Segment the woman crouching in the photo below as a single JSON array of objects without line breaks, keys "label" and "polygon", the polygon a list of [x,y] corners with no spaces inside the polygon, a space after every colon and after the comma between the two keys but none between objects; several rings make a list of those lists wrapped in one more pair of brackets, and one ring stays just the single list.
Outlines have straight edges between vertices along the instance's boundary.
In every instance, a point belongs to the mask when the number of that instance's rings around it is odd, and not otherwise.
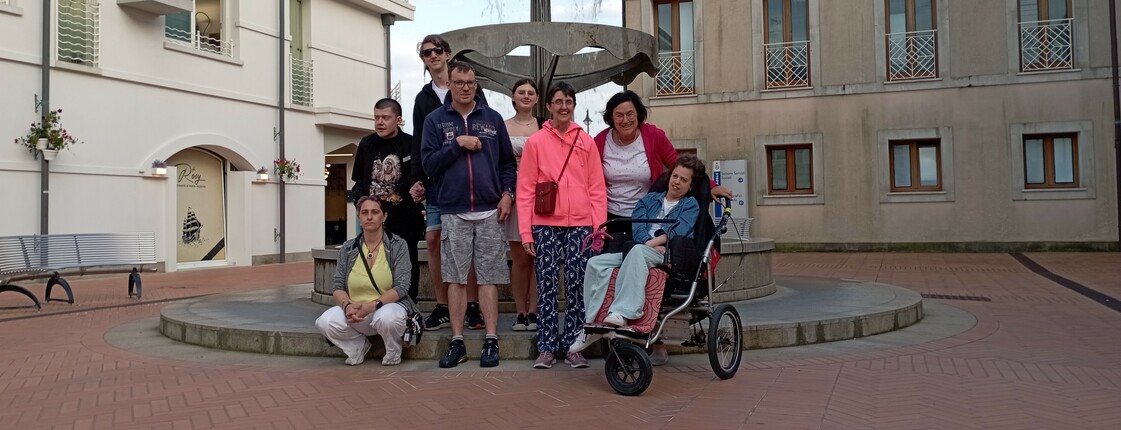
[{"label": "woman crouching", "polygon": [[366,336],[380,335],[384,343],[386,352],[382,360],[382,365],[389,366],[401,363],[402,337],[406,327],[406,318],[415,306],[408,294],[411,265],[405,240],[382,230],[387,216],[382,201],[366,195],[355,202],[362,231],[356,238],[347,241],[339,249],[336,271],[333,280],[333,295],[336,305],[323,313],[316,321],[317,330],[347,355],[346,365],[361,365],[372,345]]}]

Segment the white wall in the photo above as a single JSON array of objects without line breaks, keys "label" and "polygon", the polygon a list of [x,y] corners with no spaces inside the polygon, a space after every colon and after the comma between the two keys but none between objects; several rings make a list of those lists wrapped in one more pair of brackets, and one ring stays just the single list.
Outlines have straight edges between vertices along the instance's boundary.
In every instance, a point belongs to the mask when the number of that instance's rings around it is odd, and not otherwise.
[{"label": "white wall", "polygon": [[[51,61],[51,108],[63,108],[63,126],[83,141],[51,163],[50,233],[156,231],[158,259],[174,263],[174,178],[152,178],[148,172],[153,159],[165,159],[186,148],[201,147],[225,157],[234,171],[227,175],[227,233],[229,262],[248,265],[252,257],[279,253],[273,230],[279,229],[279,185],[274,174],[266,184],[249,183],[256,167],[269,167],[280,154],[273,130],[278,127],[277,96],[277,5],[273,2],[227,0],[224,31],[236,44],[232,58],[168,46],[164,39],[164,18],[101,1],[100,61],[95,68]],[[306,31],[314,51],[316,84],[315,107],[286,109],[286,157],[302,163],[304,177],[286,187],[287,253],[301,253],[324,244],[324,146],[337,147],[338,136],[355,141],[373,130],[339,130],[317,119],[316,110],[343,112],[355,118],[371,117],[372,103],[385,95],[384,35],[380,16],[342,1],[314,1]],[[0,8],[0,124],[0,137],[8,143],[0,146],[0,201],[5,209],[0,226],[0,235],[34,234],[39,231],[39,165],[25,149],[9,142],[24,133],[38,116],[33,99],[40,91],[39,64],[40,1],[20,0],[18,8]],[[329,145],[325,143],[328,133],[336,136]]]}]

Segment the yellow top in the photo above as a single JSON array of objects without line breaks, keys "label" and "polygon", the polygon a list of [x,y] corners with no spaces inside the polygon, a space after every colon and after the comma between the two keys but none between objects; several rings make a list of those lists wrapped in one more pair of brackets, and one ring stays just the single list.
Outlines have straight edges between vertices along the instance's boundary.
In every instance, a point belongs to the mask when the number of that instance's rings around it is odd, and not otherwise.
[{"label": "yellow top", "polygon": [[[360,257],[356,259],[348,278],[347,283],[350,299],[355,302],[367,302],[377,300],[382,295],[373,286],[363,264],[363,259]],[[389,291],[393,287],[392,273],[385,252],[385,246],[379,246],[370,271],[382,292]],[[360,251],[365,255],[369,255],[368,247],[363,243]]]}]

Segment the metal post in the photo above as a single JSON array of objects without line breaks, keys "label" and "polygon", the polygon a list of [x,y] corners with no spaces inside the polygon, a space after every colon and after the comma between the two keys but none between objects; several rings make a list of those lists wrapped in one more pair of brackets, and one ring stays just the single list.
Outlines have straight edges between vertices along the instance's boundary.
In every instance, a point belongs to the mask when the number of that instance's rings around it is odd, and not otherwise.
[{"label": "metal post", "polygon": [[[278,41],[278,96],[277,105],[279,120],[278,134],[279,150],[279,158],[286,159],[285,152],[285,71],[286,60],[285,45],[285,35],[284,31],[286,22],[285,13],[285,0],[279,0]],[[286,263],[286,230],[285,226],[286,218],[285,182],[282,178],[279,183],[279,263]]]},{"label": "metal post", "polygon": [[395,22],[396,16],[391,14],[383,14],[381,17],[385,33],[385,39],[386,79],[386,88],[385,97],[391,97],[391,48],[391,27]]},{"label": "metal post", "polygon": [[[532,75],[538,78],[537,84],[540,95],[547,91],[546,85],[551,81],[552,76],[546,76],[548,65],[548,61],[545,49],[532,45],[530,53],[530,61],[532,65]],[[531,0],[531,22],[551,22],[551,0]],[[545,96],[540,96],[533,115],[540,117],[546,117],[546,112],[545,106],[548,101]]]},{"label": "metal post", "polygon": [[[42,18],[41,85],[42,98],[39,113],[45,117],[50,110],[50,78],[51,14],[51,4],[50,0],[44,0]],[[40,234],[45,235],[49,233],[49,162],[40,153],[41,163]]]},{"label": "metal post", "polygon": [[1118,250],[1121,250],[1121,96],[1119,96],[1118,59],[1117,26],[1117,18],[1115,0],[1109,0],[1110,30],[1111,66],[1112,91],[1114,122],[1115,166],[1115,174],[1117,199],[1115,203],[1118,220]]}]

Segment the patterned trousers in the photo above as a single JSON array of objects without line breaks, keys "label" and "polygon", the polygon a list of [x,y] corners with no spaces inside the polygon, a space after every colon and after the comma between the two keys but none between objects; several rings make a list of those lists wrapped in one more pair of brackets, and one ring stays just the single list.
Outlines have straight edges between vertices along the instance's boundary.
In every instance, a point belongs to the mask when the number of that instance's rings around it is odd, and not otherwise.
[{"label": "patterned trousers", "polygon": [[[535,225],[531,228],[536,249],[535,271],[537,277],[538,311],[537,348],[539,352],[565,353],[582,330],[584,319],[583,283],[588,254],[581,250],[583,239],[592,233],[592,227],[564,227]],[[564,266],[565,297],[566,307],[563,331],[558,331],[558,302],[559,282],[558,277],[562,262]]]}]

